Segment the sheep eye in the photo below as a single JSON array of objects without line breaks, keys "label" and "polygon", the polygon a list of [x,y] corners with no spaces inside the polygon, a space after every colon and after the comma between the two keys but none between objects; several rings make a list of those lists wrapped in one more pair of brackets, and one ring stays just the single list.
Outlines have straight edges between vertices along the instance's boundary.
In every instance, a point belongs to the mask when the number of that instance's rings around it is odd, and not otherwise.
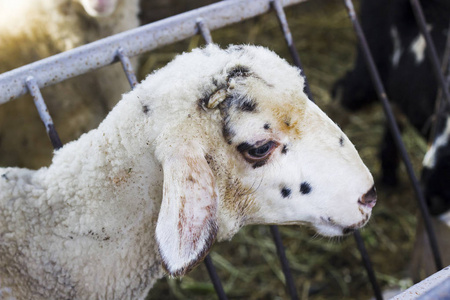
[{"label": "sheep eye", "polygon": [[269,141],[263,145],[256,147],[249,148],[248,150],[243,152],[244,157],[247,161],[251,162],[255,162],[265,160],[269,157],[278,144],[277,143],[273,141]]},{"label": "sheep eye", "polygon": [[272,145],[272,142],[269,142],[259,147],[250,149],[248,152],[249,155],[256,158],[260,158],[266,156],[271,149]]}]

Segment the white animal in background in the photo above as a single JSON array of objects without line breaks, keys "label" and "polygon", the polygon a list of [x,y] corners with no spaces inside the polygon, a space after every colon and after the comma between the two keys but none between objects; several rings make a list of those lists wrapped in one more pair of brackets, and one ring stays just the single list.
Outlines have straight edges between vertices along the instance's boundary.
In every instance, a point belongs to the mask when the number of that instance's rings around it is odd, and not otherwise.
[{"label": "white animal in background", "polygon": [[198,264],[209,251],[214,241],[228,240],[244,225],[257,224],[310,225],[324,236],[338,236],[351,232],[367,223],[376,200],[373,178],[346,136],[303,92],[304,80],[299,70],[265,48],[253,46],[232,46],[224,51],[214,44],[179,56],[165,67],[149,76],[132,91],[127,93],[98,127],[55,152],[52,164],[36,171],[17,168],[0,168],[0,284],[3,295],[26,299],[72,298],[83,299],[143,299],[156,280],[164,275],[182,276]]},{"label": "white animal in background", "polygon": [[[0,0],[0,73],[4,72],[41,59],[138,26],[139,0]],[[68,80],[62,84],[42,89],[44,98],[63,142],[71,141],[87,131],[98,126],[123,93],[131,89],[120,65],[116,65]],[[0,165],[12,165],[36,168],[50,164],[52,149],[31,97],[24,97],[5,104],[0,110]]]}]

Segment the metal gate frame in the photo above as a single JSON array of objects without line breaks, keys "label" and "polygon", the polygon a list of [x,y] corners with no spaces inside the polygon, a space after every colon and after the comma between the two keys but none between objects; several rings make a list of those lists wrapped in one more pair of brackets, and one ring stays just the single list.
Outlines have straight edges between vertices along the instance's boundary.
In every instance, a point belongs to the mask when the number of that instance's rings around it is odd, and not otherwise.
[{"label": "metal gate frame", "polygon": [[[129,82],[132,88],[138,83],[129,58],[178,41],[200,34],[202,35],[206,43],[213,43],[210,31],[270,12],[275,11],[289,50],[295,65],[302,70],[301,63],[291,35],[284,11],[284,7],[307,1],[308,0],[228,0],[213,4],[130,30],[41,60],[5,73],[0,74],[0,105],[28,93],[32,95],[41,118],[54,148],[59,149],[62,145],[39,89],[120,61]],[[442,265],[429,215],[420,186],[412,168],[386,95],[360,26],[351,0],[344,0],[371,74],[376,89],[383,106],[385,113],[411,180],[425,223],[437,269],[442,269]],[[447,85],[442,74],[434,47],[425,25],[425,21],[418,0],[410,0],[420,27],[428,45],[427,53],[430,58],[447,103],[450,103],[450,98]],[[285,277],[288,291],[292,299],[299,299],[277,226],[270,226]],[[357,230],[354,235],[359,250],[373,288],[376,299],[382,299],[381,291],[379,287],[367,252],[360,234]],[[227,299],[209,255],[204,260],[219,299]],[[312,101],[314,100],[305,77],[305,92]]]}]

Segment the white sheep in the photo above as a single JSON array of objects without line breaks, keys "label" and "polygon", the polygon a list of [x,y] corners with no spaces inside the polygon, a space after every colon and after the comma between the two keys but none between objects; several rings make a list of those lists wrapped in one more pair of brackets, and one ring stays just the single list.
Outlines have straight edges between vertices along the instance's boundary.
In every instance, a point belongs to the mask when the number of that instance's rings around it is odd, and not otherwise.
[{"label": "white sheep", "polygon": [[149,76],[132,91],[126,94],[99,126],[55,152],[52,164],[36,171],[17,168],[0,168],[0,289],[4,297],[12,296],[22,299],[74,298],[79,299],[143,299],[156,280],[164,275],[182,276],[198,264],[208,252],[214,241],[229,240],[242,226],[252,224],[308,224],[325,236],[343,235],[365,225],[376,202],[373,179],[346,135],[303,93],[304,81],[299,70],[265,48],[253,46],[232,46],[224,51],[214,44],[179,56],[165,67]]},{"label": "white sheep", "polygon": [[[139,0],[0,0],[0,73],[76,47],[138,26]],[[89,74],[72,79],[58,85],[42,89],[42,93],[52,115],[62,140],[66,142],[78,138],[80,134],[98,126],[112,107],[116,104],[122,93],[131,89],[120,65],[116,64]],[[51,147],[46,136],[45,128],[39,118],[31,97],[24,97],[5,105],[0,111],[0,164],[23,166],[37,168],[51,163]]]}]

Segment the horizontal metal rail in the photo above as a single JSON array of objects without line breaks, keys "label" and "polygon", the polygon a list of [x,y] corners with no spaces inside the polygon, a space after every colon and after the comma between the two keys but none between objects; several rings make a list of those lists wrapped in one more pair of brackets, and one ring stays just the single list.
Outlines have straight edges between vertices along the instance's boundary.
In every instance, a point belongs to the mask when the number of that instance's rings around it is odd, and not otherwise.
[{"label": "horizontal metal rail", "polygon": [[[128,57],[133,57],[156,48],[176,42],[196,35],[199,31],[197,21],[200,17],[210,30],[212,30],[243,21],[271,11],[271,0],[230,0],[220,2],[184,13],[134,29],[58,54],[8,72],[0,74],[0,104],[7,102],[27,93],[28,91],[25,80],[29,75],[34,77],[39,88],[49,86],[62,81],[94,70],[113,63],[119,60],[117,53],[118,49],[122,47],[121,54]],[[307,1],[308,0],[279,0],[281,6],[288,6]]]},{"label": "horizontal metal rail", "polygon": [[448,300],[450,293],[450,266],[449,266],[432,275],[420,282],[414,285],[400,294],[391,299],[395,300],[408,300],[412,299],[431,300]]}]

